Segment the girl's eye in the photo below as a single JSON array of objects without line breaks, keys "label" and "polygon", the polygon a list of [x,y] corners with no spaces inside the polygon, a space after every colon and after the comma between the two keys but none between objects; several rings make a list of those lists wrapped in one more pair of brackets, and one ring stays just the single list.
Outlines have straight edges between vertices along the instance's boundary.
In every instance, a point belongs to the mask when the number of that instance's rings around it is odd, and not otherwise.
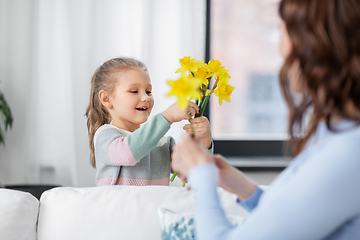
[{"label": "girl's eye", "polygon": [[149,94],[153,93],[150,91],[145,92],[148,94]]},{"label": "girl's eye", "polygon": [[132,93],[138,93],[138,91],[129,91]]}]

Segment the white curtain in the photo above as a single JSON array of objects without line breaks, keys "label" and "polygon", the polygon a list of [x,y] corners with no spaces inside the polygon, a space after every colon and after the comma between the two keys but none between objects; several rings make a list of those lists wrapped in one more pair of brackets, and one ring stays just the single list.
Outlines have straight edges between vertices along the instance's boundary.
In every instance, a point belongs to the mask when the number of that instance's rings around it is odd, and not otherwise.
[{"label": "white curtain", "polygon": [[[141,60],[148,66],[154,89],[155,103],[152,116],[162,111],[176,99],[165,97],[168,87],[165,80],[174,79],[179,75],[174,73],[179,66],[178,60],[184,56],[189,56],[204,60],[205,50],[205,0],[41,0],[0,0],[0,89],[4,94],[12,110],[14,117],[13,129],[6,132],[6,146],[0,146],[0,181],[4,184],[52,184],[77,187],[94,186],[94,171],[90,165],[85,113],[89,98],[91,76],[97,67],[110,58],[120,56],[130,56]],[[183,122],[173,125],[168,133],[178,139],[182,132]]]}]

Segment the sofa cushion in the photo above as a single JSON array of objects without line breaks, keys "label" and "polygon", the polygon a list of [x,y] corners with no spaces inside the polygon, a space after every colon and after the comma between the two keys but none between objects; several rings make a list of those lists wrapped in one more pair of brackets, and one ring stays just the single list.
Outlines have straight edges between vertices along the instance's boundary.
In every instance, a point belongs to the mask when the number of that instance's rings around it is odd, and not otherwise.
[{"label": "sofa cushion", "polygon": [[[156,186],[101,186],[103,187],[81,188],[70,188],[64,187],[51,189],[43,193],[40,200],[41,205],[39,213],[38,228],[38,240],[72,240],[85,239],[89,240],[94,239],[125,239],[129,240],[134,239],[161,239],[161,231],[159,218],[157,212],[158,208],[165,208],[175,212],[192,212],[192,199],[191,192],[183,188],[178,187]],[[247,216],[247,212],[236,204],[236,196],[219,188],[219,194],[221,203],[227,213],[243,216]]]},{"label": "sofa cushion", "polygon": [[24,192],[15,190],[4,189],[0,189],[0,239],[13,240],[36,240],[36,227],[39,205],[39,201],[33,196],[29,193]]},{"label": "sofa cushion", "polygon": [[[195,222],[195,214],[192,212],[182,212],[176,213],[167,209],[163,208],[159,208],[158,211],[160,222],[161,230],[161,234],[162,240],[171,240],[169,239],[179,240],[186,239],[193,240],[197,239],[196,237]],[[239,216],[235,215],[231,215],[227,214],[226,216],[228,220],[232,226],[236,226],[240,224],[244,221],[244,217]]]}]

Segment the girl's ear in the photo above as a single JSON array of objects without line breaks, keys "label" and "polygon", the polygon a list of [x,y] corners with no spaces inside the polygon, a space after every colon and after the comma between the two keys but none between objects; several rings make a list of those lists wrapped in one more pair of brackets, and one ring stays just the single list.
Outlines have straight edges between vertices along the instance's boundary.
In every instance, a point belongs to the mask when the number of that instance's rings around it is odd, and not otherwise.
[{"label": "girl's ear", "polygon": [[109,93],[104,90],[100,90],[98,96],[103,106],[108,109],[111,109],[113,106],[110,101]]}]

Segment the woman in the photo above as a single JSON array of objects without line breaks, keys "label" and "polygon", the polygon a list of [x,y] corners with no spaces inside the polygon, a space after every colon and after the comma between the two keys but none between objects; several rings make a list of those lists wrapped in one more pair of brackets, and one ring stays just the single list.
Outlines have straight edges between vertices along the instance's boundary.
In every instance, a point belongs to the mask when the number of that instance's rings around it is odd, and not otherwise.
[{"label": "woman", "polygon": [[[174,149],[172,167],[189,180],[194,196],[194,209],[196,216],[196,226],[199,239],[273,239],[277,240],[286,239],[360,239],[360,76],[360,0],[281,0],[278,10],[282,20],[282,38],[280,48],[284,63],[280,71],[280,84],[289,109],[289,131],[296,154],[295,158],[273,183],[270,189],[265,193],[237,170],[229,165],[221,156],[211,156],[194,140],[185,135]],[[250,217],[240,226],[232,228],[227,220],[220,206],[216,190],[218,184],[229,191],[238,195],[239,204],[251,211]],[[305,129],[302,126],[305,114],[310,112],[311,117]],[[303,96],[301,103],[296,103],[293,99],[294,94]]]}]

